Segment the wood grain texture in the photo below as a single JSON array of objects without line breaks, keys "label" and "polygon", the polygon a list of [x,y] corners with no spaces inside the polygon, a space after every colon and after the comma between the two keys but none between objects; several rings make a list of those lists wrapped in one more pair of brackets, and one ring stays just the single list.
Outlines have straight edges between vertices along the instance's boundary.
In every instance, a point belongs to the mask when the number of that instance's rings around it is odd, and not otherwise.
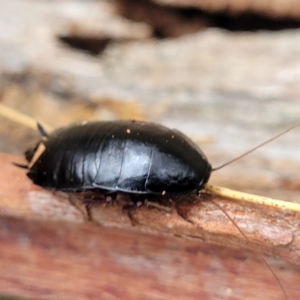
[{"label": "wood grain texture", "polygon": [[283,285],[290,299],[297,299],[300,295],[300,289],[296,287],[300,277],[300,272],[296,265],[298,261],[297,235],[299,230],[295,224],[298,216],[273,210],[263,212],[262,207],[250,207],[223,199],[213,199],[229,213],[248,236],[249,241],[245,240],[227,218],[207,199],[187,198],[176,209],[186,220],[178,215],[171,206],[169,212],[152,207],[144,207],[133,212],[134,227],[122,209],[123,195],[112,205],[97,205],[92,208],[92,217],[95,223],[84,223],[84,214],[69,203],[69,198],[58,193],[53,193],[34,186],[26,177],[23,170],[12,165],[11,161],[22,162],[20,157],[1,154],[0,189],[0,270],[0,293],[42,299],[168,299],[176,298],[185,299],[255,299],[263,294],[265,299],[284,299],[282,292],[271,273],[252,249],[290,260],[293,264],[271,259],[269,263]]}]

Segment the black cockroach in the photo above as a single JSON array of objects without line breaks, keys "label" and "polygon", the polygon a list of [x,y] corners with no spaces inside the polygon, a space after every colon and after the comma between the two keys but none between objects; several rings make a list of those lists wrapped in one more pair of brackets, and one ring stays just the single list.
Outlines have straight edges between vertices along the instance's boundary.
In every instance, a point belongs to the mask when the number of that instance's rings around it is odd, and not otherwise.
[{"label": "black cockroach", "polygon": [[212,168],[202,151],[188,137],[176,130],[172,130],[157,124],[138,121],[109,121],[105,122],[89,122],[62,128],[49,135],[39,126],[43,139],[32,149],[26,152],[26,157],[28,161],[28,177],[36,184],[46,188],[70,192],[97,189],[113,192],[121,192],[137,194],[175,195],[187,193],[197,190],[201,190],[207,182],[210,176]]},{"label": "black cockroach", "polygon": [[225,166],[285,133],[298,125],[294,126],[236,158],[213,170],[202,150],[185,135],[177,130],[171,129],[155,123],[136,121],[100,121],[98,122],[84,122],[77,125],[73,125],[59,129],[48,135],[41,125],[37,126],[43,137],[35,147],[26,151],[27,166],[22,166],[28,169],[27,176],[36,184],[45,188],[50,189],[71,192],[77,192],[98,189],[111,193],[123,192],[133,194],[158,195],[179,195],[202,190],[210,178],[211,172]]}]

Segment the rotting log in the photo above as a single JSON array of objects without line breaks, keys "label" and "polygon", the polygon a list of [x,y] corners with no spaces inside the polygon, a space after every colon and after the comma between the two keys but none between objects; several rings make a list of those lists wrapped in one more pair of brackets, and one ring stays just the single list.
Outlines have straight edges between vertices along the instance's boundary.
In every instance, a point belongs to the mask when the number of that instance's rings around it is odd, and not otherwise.
[{"label": "rotting log", "polygon": [[[108,228],[93,225],[58,221],[52,222],[45,220],[28,220],[5,216],[0,216],[0,223],[0,293],[39,299],[176,299],[253,299],[263,294],[265,299],[284,299],[283,294],[272,275],[261,261],[249,251],[223,247],[212,244],[115,228]],[[272,262],[271,266],[283,285],[290,299],[298,299],[300,294],[298,285],[300,273],[295,267]]]},{"label": "rotting log", "polygon": [[[287,262],[272,259],[269,263],[284,287],[290,299],[297,299],[300,295],[298,285],[300,274],[298,269],[299,237],[298,214],[271,208],[247,204],[211,196],[199,198],[195,196],[181,198],[176,207],[170,205],[167,210],[149,205],[133,211],[131,221],[122,209],[124,200],[122,195],[112,204],[101,204],[91,207],[91,216],[94,223],[85,223],[85,208],[77,196],[75,206],[69,201],[70,195],[50,192],[33,185],[23,170],[13,166],[12,162],[22,162],[20,157],[1,153],[0,192],[0,282],[0,293],[43,299],[49,298],[62,299],[96,299],[108,297],[112,299],[134,299],[138,298],[165,299],[175,298],[186,299],[251,299],[263,294],[265,299],[284,299],[283,294],[277,282],[258,256],[257,252],[283,259]],[[210,197],[230,215],[247,236],[246,240],[227,217],[210,201]]]}]

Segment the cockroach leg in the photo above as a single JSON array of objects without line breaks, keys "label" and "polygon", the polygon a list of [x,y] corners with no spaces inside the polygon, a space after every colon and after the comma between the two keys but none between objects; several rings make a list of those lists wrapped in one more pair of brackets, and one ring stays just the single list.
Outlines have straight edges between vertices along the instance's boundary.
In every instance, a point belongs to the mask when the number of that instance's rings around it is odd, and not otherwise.
[{"label": "cockroach leg", "polygon": [[132,225],[133,226],[137,225],[137,223],[133,216],[133,212],[135,211],[144,205],[145,205],[145,196],[137,195],[122,194],[127,198],[127,204],[126,204],[122,207],[122,211],[125,213],[127,213],[127,215]]}]

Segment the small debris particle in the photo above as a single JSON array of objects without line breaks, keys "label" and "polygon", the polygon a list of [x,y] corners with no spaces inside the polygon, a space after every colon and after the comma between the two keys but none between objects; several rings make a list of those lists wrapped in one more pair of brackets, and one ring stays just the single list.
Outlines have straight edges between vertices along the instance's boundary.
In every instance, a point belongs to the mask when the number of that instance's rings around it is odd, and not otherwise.
[{"label": "small debris particle", "polygon": [[162,190],[162,195],[165,195],[166,193],[165,189],[163,192]]}]

